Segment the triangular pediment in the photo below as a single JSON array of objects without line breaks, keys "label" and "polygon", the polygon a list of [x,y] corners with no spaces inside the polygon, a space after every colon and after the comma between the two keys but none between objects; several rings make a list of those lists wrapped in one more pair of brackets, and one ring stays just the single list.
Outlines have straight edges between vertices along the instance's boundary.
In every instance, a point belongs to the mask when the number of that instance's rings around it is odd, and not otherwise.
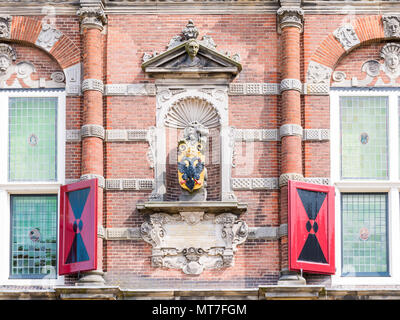
[{"label": "triangular pediment", "polygon": [[[239,58],[238,54],[231,57],[216,50],[215,45],[210,36],[204,36],[202,40],[196,40],[195,37],[184,37],[176,36],[171,41],[166,51],[161,53],[144,54],[142,68],[147,73],[156,77],[173,77],[174,75],[199,77],[208,76],[235,77],[241,70],[243,66],[238,62]],[[189,46],[191,44],[197,47],[197,52],[189,54],[190,51]]]}]

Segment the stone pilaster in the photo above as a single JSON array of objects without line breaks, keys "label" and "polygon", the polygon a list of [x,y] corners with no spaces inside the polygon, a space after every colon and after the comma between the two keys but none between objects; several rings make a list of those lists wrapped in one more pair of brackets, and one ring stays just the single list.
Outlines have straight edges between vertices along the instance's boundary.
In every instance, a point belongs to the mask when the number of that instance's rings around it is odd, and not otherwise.
[{"label": "stone pilaster", "polygon": [[[88,176],[104,176],[103,161],[103,144],[104,138],[103,115],[103,79],[102,32],[107,22],[102,1],[96,0],[81,0],[81,7],[77,13],[81,21],[81,29],[83,48],[83,79],[82,83],[83,105],[83,125],[81,131],[88,134],[82,134],[82,159],[81,178],[83,179]],[[103,272],[103,238],[98,238],[97,265],[97,269],[83,274],[78,284],[81,285],[104,285]],[[98,222],[101,227],[103,223],[103,189],[99,184],[98,195]]]},{"label": "stone pilaster", "polygon": [[[290,179],[299,180],[303,180],[302,169],[302,138],[301,115],[301,93],[297,84],[301,84],[300,79],[300,36],[303,30],[303,12],[298,1],[281,1],[281,6],[277,12],[277,29],[282,41],[281,98],[282,112],[281,116],[282,120],[280,129],[281,147],[281,173],[279,181],[280,191],[280,225],[288,224],[288,198],[287,181]],[[288,235],[283,235],[280,240],[281,268],[281,272],[278,285],[300,285],[305,284],[305,280],[294,272],[288,271]]]}]

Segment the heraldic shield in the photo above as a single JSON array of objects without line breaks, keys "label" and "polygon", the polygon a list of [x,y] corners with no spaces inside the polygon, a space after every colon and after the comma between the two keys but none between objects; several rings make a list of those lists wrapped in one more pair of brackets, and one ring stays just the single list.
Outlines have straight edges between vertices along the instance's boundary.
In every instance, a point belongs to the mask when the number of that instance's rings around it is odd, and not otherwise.
[{"label": "heraldic shield", "polygon": [[190,192],[200,189],[206,186],[206,182],[207,176],[205,164],[205,153],[208,131],[205,127],[198,124],[193,124],[184,129],[184,138],[179,141],[178,148],[178,173],[179,183],[182,188]]}]

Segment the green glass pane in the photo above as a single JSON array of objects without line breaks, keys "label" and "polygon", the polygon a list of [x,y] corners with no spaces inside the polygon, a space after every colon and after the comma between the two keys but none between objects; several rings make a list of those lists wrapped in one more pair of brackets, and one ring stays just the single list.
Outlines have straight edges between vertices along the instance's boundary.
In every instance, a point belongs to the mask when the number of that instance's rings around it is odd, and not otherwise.
[{"label": "green glass pane", "polygon": [[341,170],[342,178],[363,178],[386,179],[388,178],[388,112],[388,97],[340,97],[341,144]]},{"label": "green glass pane", "polygon": [[342,274],[347,275],[384,276],[388,274],[387,228],[387,194],[342,194]]},{"label": "green glass pane", "polygon": [[20,97],[16,98],[10,98],[9,103],[9,181],[53,181],[57,179],[56,165],[57,139],[57,98],[49,97]]},{"label": "green glass pane", "polygon": [[56,278],[56,264],[57,252],[56,248],[57,230],[57,195],[42,195],[38,196],[11,196],[11,203],[11,267],[10,278]]}]

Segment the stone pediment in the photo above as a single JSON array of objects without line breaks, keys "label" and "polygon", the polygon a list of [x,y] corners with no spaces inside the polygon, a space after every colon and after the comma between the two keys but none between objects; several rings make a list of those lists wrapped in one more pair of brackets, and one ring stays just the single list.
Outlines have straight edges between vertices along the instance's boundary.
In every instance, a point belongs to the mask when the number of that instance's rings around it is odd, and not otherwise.
[{"label": "stone pediment", "polygon": [[[227,54],[216,51],[216,46],[210,36],[204,36],[202,40],[196,40],[198,34],[192,21],[191,20],[183,31],[183,35],[173,37],[170,42],[166,51],[161,53],[144,54],[142,68],[147,73],[156,77],[172,77],[176,76],[183,77],[208,77],[212,76],[221,77],[234,77],[241,71],[242,67],[239,61],[239,55],[234,55],[231,57]],[[195,32],[187,33],[190,28],[195,29]]]}]

